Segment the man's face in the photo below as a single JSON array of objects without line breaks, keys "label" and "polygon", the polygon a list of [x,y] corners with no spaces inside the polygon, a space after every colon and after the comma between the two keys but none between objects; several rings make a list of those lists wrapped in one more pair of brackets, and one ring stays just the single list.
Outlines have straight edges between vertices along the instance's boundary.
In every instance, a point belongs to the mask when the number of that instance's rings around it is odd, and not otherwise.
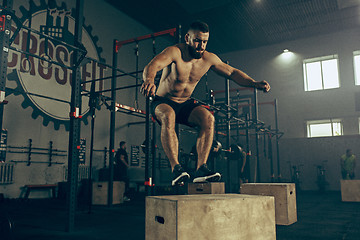
[{"label": "man's face", "polygon": [[187,34],[185,38],[186,43],[189,47],[189,52],[192,57],[196,59],[200,59],[203,55],[205,51],[208,41],[209,37],[209,33],[208,32],[206,33],[199,31],[190,30]]}]

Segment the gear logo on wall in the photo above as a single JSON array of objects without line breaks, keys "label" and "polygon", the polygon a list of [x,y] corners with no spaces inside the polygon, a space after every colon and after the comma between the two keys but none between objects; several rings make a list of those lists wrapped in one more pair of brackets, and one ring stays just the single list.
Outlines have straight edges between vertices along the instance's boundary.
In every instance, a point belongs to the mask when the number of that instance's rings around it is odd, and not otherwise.
[{"label": "gear logo on wall", "polygon": [[[8,81],[16,81],[17,85],[16,89],[11,93],[15,95],[23,95],[24,99],[21,106],[24,108],[33,107],[32,119],[43,116],[43,125],[47,127],[50,121],[54,121],[54,127],[57,131],[62,123],[68,131],[69,127],[69,120],[70,104],[41,97],[38,95],[46,96],[65,101],[70,102],[71,96],[71,70],[61,66],[44,61],[26,54],[10,51],[8,61],[8,69],[10,69],[8,76]],[[40,5],[33,4],[31,11],[31,28],[47,34],[68,44],[73,45],[74,37],[75,20],[73,16],[74,10],[68,12],[64,3],[60,6],[55,6],[49,9],[44,0],[40,0]],[[72,62],[73,49],[57,41],[45,38],[35,33],[30,33],[30,41],[28,41],[28,31],[22,29],[16,37],[12,45],[17,48],[54,61],[67,66],[71,66]],[[87,52],[87,56],[97,61],[86,60],[81,63],[80,70],[82,81],[86,81],[103,77],[106,67],[98,62],[105,62],[100,56],[102,49],[96,46],[98,38],[91,34],[92,26],[83,26],[82,37],[82,43]],[[82,121],[86,124],[88,124],[87,118],[89,114],[88,97],[82,97]],[[23,7],[20,7],[23,17],[20,19],[25,26],[29,26],[29,20],[30,12]],[[103,82],[99,80],[96,84],[96,90],[102,90],[103,86]],[[83,90],[90,90],[90,82],[83,86]],[[16,30],[16,26],[12,26],[12,31]]]}]

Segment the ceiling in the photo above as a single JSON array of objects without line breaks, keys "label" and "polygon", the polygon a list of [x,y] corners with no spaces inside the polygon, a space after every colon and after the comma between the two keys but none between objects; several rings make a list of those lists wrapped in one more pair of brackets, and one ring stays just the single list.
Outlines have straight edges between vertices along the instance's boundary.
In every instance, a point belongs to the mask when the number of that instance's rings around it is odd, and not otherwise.
[{"label": "ceiling", "polygon": [[175,27],[181,24],[184,32],[193,20],[201,20],[207,22],[210,27],[210,38],[208,46],[209,51],[219,54],[238,50],[242,50],[318,35],[330,33],[349,28],[360,28],[360,0],[195,0],[105,0],[110,4],[152,30],[156,32]]}]

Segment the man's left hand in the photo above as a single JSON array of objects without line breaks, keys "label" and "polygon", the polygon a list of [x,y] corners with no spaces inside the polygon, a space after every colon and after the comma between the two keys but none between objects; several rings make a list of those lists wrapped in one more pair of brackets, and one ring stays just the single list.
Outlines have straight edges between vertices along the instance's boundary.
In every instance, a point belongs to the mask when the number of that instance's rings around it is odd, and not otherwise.
[{"label": "man's left hand", "polygon": [[263,90],[265,92],[269,92],[270,90],[270,86],[268,82],[264,80],[260,82],[256,82],[256,83],[255,87],[258,89]]}]

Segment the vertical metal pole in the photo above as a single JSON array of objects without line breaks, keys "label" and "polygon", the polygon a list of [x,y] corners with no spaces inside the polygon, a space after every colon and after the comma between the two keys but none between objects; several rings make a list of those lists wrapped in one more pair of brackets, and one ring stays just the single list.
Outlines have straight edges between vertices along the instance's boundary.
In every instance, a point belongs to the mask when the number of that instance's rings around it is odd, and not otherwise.
[{"label": "vertical metal pole", "polygon": [[[32,18],[33,8],[33,4],[34,4],[32,0],[30,0],[29,3],[28,21],[28,27],[31,28],[32,28]],[[29,52],[30,46],[31,35],[31,31],[29,29],[27,33],[28,35],[27,34],[26,48],[26,52]],[[26,55],[27,61],[29,57],[29,56],[27,53]],[[30,64],[29,66],[29,70],[31,68]],[[44,30],[47,31],[47,30],[48,29]]]},{"label": "vertical metal pole", "polygon": [[[178,159],[180,158],[181,154],[180,150],[181,148],[181,140],[180,127],[178,123],[175,124],[175,129],[176,135],[178,139]],[[182,31],[181,25],[178,25],[177,33],[178,37],[178,43],[181,43],[182,37],[181,33],[182,35],[181,29]]]},{"label": "vertical metal pole", "polygon": [[145,190],[146,196],[150,196],[151,195],[151,191],[150,187],[152,184],[151,178],[149,174],[150,170],[150,156],[151,150],[150,152],[151,146],[150,126],[150,97],[146,97],[146,110],[145,129],[145,150],[146,148],[145,157]]},{"label": "vertical metal pole", "polygon": [[[50,20],[50,10],[52,6],[49,5],[53,5],[54,2],[49,0],[48,0],[47,9],[46,9],[47,11],[45,25],[45,30],[44,32],[47,36],[49,34]],[[49,41],[48,38],[45,38],[44,49],[45,58],[46,57],[50,56],[48,54],[49,50],[48,49],[48,44],[49,46],[48,41]]]},{"label": "vertical metal pole", "polygon": [[214,113],[215,121],[215,138],[218,142],[219,140],[219,125],[218,121],[215,120],[218,119],[218,113],[216,109]]},{"label": "vertical metal pole", "polygon": [[280,160],[279,143],[279,135],[278,118],[278,102],[276,98],[274,101],[274,104],[275,118],[276,136],[276,152],[277,162],[277,166],[278,182],[281,182],[281,178],[282,178],[280,170]]},{"label": "vertical metal pole", "polygon": [[[152,148],[152,180],[151,191],[151,195],[156,195],[155,189],[156,177],[156,123],[152,117],[152,140],[151,144]],[[156,50],[156,42],[154,37],[152,43],[153,53],[153,57],[155,57],[157,53]]]},{"label": "vertical metal pole", "polygon": [[118,54],[117,47],[117,41],[118,40],[114,39],[113,44],[113,63],[111,86],[111,99],[110,120],[110,130],[109,151],[109,172],[108,193],[108,207],[112,207],[113,197],[113,190],[114,162],[114,158],[115,148],[114,150],[115,142],[115,133],[116,109],[116,90],[115,92],[116,84],[116,77],[117,71],[116,73],[117,63]]},{"label": "vertical metal pole", "polygon": [[[68,167],[68,178],[69,192],[67,200],[68,212],[68,218],[67,231],[69,232],[73,231],[75,223],[76,197],[77,193],[78,175],[79,154],[80,142],[80,135],[81,119],[76,115],[81,113],[81,80],[80,69],[75,65],[78,61],[80,57],[79,51],[74,51],[73,58],[73,62],[74,66],[72,70],[72,84],[71,97],[70,120],[69,142],[69,146]],[[80,47],[82,40],[83,12],[84,0],[76,0],[75,24],[74,43],[76,47]]]},{"label": "vertical metal pole", "polygon": [[[5,95],[6,84],[7,70],[8,56],[10,43],[9,44],[11,29],[11,16],[9,15],[5,17],[4,22],[5,20],[4,28],[0,33],[0,93],[1,97],[0,108],[0,133],[2,130],[3,126],[4,104],[2,101],[4,101]],[[11,11],[13,7],[13,0],[9,0],[5,1],[5,0],[3,2],[3,8],[5,8]]]},{"label": "vertical metal pole", "polygon": [[260,134],[260,136],[263,136],[263,150],[264,158],[265,160],[268,156],[267,155],[267,151],[268,149],[266,147],[267,140],[266,142],[267,138],[266,140],[266,132],[262,132],[264,133]]},{"label": "vertical metal pole", "polygon": [[91,213],[92,209],[92,193],[93,195],[92,188],[92,173],[93,159],[94,139],[95,119],[96,115],[95,115],[97,99],[97,95],[95,93],[95,82],[92,82],[91,86],[89,103],[91,115],[91,134],[90,151],[89,170],[88,184],[89,184],[88,188],[89,194],[88,198],[89,208],[88,212]]},{"label": "vertical metal pole", "polygon": [[27,140],[29,141],[28,150],[28,157],[27,166],[30,166],[31,165],[31,161],[32,147],[32,139]]},{"label": "vertical metal pole", "polygon": [[[237,145],[240,141],[240,121],[237,121],[236,129],[236,133],[237,139],[236,137]],[[237,107],[236,107],[238,110],[238,104],[237,102]],[[238,117],[239,117],[238,113],[237,116]]]},{"label": "vertical metal pole", "polygon": [[155,191],[155,187],[156,171],[156,124],[153,120],[152,123],[152,144],[151,142],[152,150],[152,178],[151,193],[152,195],[156,195]]},{"label": "vertical metal pole", "polygon": [[[228,149],[230,148],[231,132],[230,134],[231,129],[230,120],[230,107],[229,109],[230,103],[230,94],[229,89],[230,81],[229,79],[225,79],[225,102],[227,111],[226,116],[226,149]],[[227,162],[227,181],[228,179],[226,186],[228,191],[232,190],[231,189],[231,185],[230,166],[230,160],[228,157]]]},{"label": "vertical metal pole", "polygon": [[259,142],[258,123],[258,103],[257,94],[257,90],[258,89],[254,88],[254,113],[253,122],[255,125],[255,135],[256,153],[256,160],[255,171],[256,175],[254,179],[254,180],[256,183],[259,179],[260,181],[260,171],[259,148]]},{"label": "vertical metal pole", "polygon": [[270,161],[270,166],[271,182],[273,183],[275,178],[274,173],[273,159],[272,142],[272,136],[270,132],[268,135],[268,154]]},{"label": "vertical metal pole", "polygon": [[[237,97],[236,108],[237,113],[236,111],[236,115],[238,119],[240,117],[239,112],[239,107],[240,93],[238,89],[236,92]],[[236,130],[237,136],[237,143],[239,143],[240,139],[240,123],[241,122],[237,121],[237,132]]]},{"label": "vertical metal pole", "polygon": [[93,157],[94,139],[94,134],[95,116],[95,106],[93,110],[92,108],[92,114],[91,112],[92,117],[91,122],[91,138],[90,151],[89,170],[88,182],[89,186],[89,201],[88,199],[89,205],[89,213],[91,213],[92,209],[92,194],[93,196],[92,187],[92,175]]},{"label": "vertical metal pole", "polygon": [[49,162],[48,166],[50,167],[52,164],[53,149],[53,141],[50,141],[49,144]]},{"label": "vertical metal pole", "polygon": [[136,79],[135,96],[135,108],[137,109],[139,108],[138,101],[138,77],[139,79],[138,75],[140,74],[138,74],[139,68],[139,45],[137,41],[136,42],[135,52],[136,62]]},{"label": "vertical metal pole", "polygon": [[229,87],[230,81],[231,80],[227,79],[225,81],[225,103],[227,107],[226,122],[226,147],[228,150],[230,146],[231,138],[230,132],[231,130],[230,119],[231,115],[229,105],[230,107],[230,98]]},{"label": "vertical metal pole", "polygon": [[[250,112],[246,114],[246,146],[247,154],[246,161],[246,163],[247,161],[244,172],[245,171],[251,172],[250,171],[251,153],[250,144],[250,137],[249,126],[250,116]],[[250,181],[252,180],[248,179],[250,183]],[[251,179],[251,174],[250,177]]]}]

